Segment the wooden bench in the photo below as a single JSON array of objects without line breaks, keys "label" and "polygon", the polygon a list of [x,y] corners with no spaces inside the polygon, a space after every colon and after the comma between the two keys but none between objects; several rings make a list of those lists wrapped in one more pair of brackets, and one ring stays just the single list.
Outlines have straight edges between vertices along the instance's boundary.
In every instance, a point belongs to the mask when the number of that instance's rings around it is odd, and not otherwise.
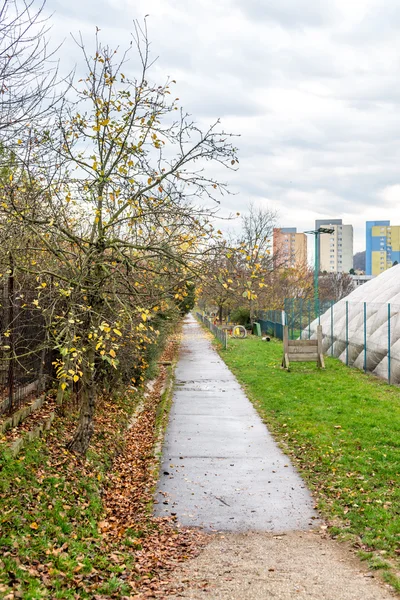
[{"label": "wooden bench", "polygon": [[317,338],[314,340],[289,340],[288,333],[288,326],[284,327],[283,335],[284,353],[283,351],[282,367],[289,370],[290,366],[290,362],[307,362],[316,361],[317,367],[325,368],[324,360],[322,350],[322,327],[320,324],[317,328]]}]

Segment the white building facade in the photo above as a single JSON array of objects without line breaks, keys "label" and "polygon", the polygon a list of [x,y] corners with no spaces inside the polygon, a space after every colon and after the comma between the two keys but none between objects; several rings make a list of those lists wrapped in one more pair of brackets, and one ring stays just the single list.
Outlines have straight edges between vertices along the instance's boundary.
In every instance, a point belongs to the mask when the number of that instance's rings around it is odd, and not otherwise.
[{"label": "white building facade", "polygon": [[334,230],[332,234],[320,234],[320,271],[325,271],[329,273],[348,273],[353,267],[353,226],[340,224],[324,224],[323,226]]}]

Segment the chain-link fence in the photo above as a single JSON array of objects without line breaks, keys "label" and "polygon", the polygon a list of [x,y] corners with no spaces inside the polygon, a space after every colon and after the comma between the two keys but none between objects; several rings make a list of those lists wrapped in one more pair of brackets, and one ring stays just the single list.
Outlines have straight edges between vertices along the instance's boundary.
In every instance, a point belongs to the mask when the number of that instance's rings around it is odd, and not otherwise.
[{"label": "chain-link fence", "polygon": [[228,333],[226,329],[221,328],[216,325],[205,316],[201,315],[200,313],[196,312],[196,316],[198,320],[202,322],[214,335],[221,343],[224,349],[227,349],[228,341]]},{"label": "chain-link fence", "polygon": [[262,332],[273,336],[279,339],[283,339],[283,329],[284,325],[288,325],[288,335],[289,339],[309,339],[311,335],[311,324],[316,317],[319,321],[321,317],[334,303],[334,301],[328,300],[316,302],[302,299],[285,299],[284,304],[284,310],[278,310],[256,311],[255,318],[260,324]]},{"label": "chain-link fence", "polygon": [[350,302],[343,299],[338,302],[328,301],[321,301],[317,303],[300,299],[286,299],[285,304],[285,311],[264,311],[257,316],[265,318],[266,327],[261,319],[262,330],[280,338],[284,323],[288,325],[289,339],[315,339],[317,325],[321,323],[323,335],[323,350],[326,355],[337,357],[346,364],[375,374],[391,383],[400,384],[400,305],[391,303]]}]

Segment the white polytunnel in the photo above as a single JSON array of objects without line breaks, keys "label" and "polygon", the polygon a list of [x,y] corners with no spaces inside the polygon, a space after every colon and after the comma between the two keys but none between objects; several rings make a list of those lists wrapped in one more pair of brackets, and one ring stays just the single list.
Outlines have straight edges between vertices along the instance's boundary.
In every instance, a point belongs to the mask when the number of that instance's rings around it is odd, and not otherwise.
[{"label": "white polytunnel", "polygon": [[[400,265],[396,265],[359,287],[343,299],[331,306],[320,318],[323,334],[323,349],[325,354],[335,356],[348,365],[371,372],[380,377],[388,380],[392,383],[400,383]],[[310,324],[311,337],[315,338],[318,318]]]}]

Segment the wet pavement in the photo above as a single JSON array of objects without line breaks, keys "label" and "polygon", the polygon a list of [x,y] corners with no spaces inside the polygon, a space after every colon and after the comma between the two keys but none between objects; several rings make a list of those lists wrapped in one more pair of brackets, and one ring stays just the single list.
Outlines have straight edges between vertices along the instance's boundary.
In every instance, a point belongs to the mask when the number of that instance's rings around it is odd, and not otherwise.
[{"label": "wet pavement", "polygon": [[317,524],[310,494],[289,460],[278,447],[237,381],[212,346],[205,332],[193,317],[189,315],[185,322],[179,361],[177,367],[173,401],[165,441],[155,508],[157,515],[175,515],[179,524],[203,528],[207,531],[282,531],[309,529]]}]

